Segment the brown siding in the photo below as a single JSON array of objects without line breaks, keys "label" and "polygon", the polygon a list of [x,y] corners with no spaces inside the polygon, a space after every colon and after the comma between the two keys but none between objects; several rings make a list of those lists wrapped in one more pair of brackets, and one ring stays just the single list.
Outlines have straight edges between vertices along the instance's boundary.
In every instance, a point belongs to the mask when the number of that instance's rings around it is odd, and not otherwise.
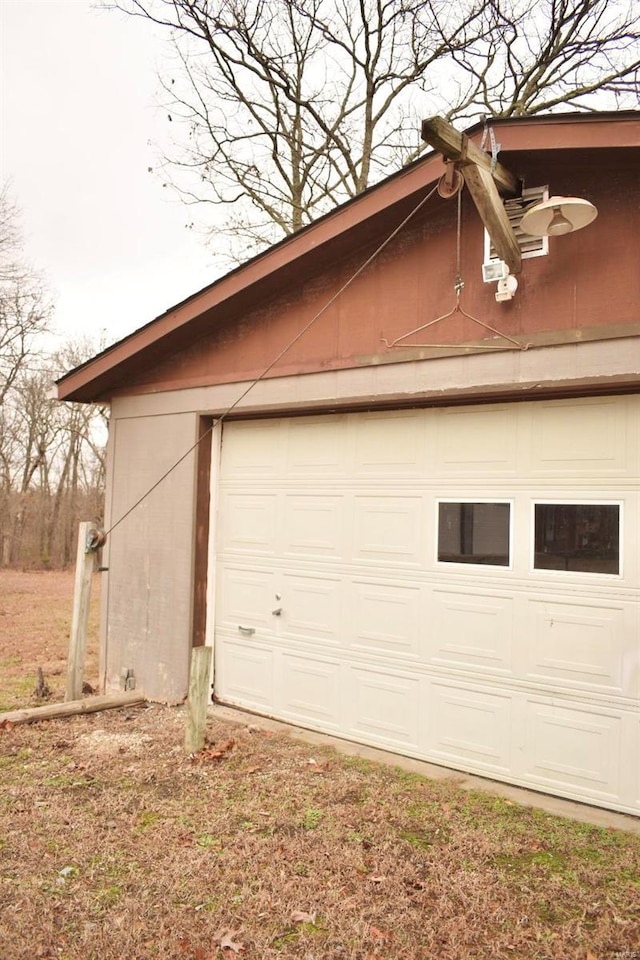
[{"label": "brown siding", "polygon": [[[562,156],[512,154],[504,160],[532,186],[548,182],[552,194],[585,196],[598,206],[599,217],[590,227],[565,237],[550,239],[550,256],[524,260],[516,296],[510,303],[495,303],[495,285],[482,283],[483,234],[479,219],[468,193],[464,193],[461,265],[465,285],[461,302],[465,312],[518,339],[538,343],[577,337],[618,335],[639,322],[640,274],[638,267],[638,213],[640,209],[640,170],[627,151],[611,151],[606,158],[607,176],[603,177],[598,165],[603,155],[577,150],[569,163],[566,150]],[[397,361],[400,355],[383,347],[382,337],[392,340],[450,310],[455,304],[456,201],[434,198],[421,214],[325,313],[274,368],[273,377]],[[232,315],[192,345],[137,374],[121,392],[145,392],[254,379],[357,269],[385,235],[380,232],[366,244],[328,269],[302,275],[282,293],[256,305],[241,316]],[[472,343],[486,336],[482,328],[458,313],[414,339],[422,343]],[[412,349],[402,359],[417,356]]]}]

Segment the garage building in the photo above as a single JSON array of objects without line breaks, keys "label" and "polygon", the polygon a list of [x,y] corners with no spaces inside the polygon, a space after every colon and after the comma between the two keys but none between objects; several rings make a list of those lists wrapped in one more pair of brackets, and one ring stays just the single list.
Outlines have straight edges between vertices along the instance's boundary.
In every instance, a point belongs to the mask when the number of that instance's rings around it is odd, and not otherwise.
[{"label": "garage building", "polygon": [[[175,703],[186,697],[190,650],[203,642],[214,646],[214,695],[224,703],[450,767],[629,813],[640,813],[640,218],[640,114],[628,113],[497,120],[502,162],[524,187],[518,196],[502,198],[523,258],[516,291],[501,301],[487,267],[500,261],[468,189],[448,198],[433,190],[447,170],[435,151],[181,303],[58,381],[59,399],[111,404],[100,670],[104,689],[118,688],[127,673],[149,698]],[[526,211],[548,196],[587,198],[599,215],[583,230],[533,241],[518,229]]]}]

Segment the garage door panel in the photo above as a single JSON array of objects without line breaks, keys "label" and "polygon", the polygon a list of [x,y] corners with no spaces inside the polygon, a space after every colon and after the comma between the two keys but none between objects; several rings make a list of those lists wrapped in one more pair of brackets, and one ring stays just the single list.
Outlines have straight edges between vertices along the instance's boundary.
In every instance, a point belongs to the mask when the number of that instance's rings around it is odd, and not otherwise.
[{"label": "garage door panel", "polygon": [[337,646],[340,642],[343,587],[343,580],[339,577],[284,574],[280,579],[282,583],[282,599],[277,605],[281,603],[283,612],[278,624],[281,637],[305,637],[316,641],[321,645],[329,643]]},{"label": "garage door panel", "polygon": [[233,629],[237,629],[239,625],[272,630],[274,625],[274,619],[271,612],[274,608],[277,583],[274,572],[253,569],[236,566],[225,566],[221,568],[219,596],[219,623]]},{"label": "garage door panel", "polygon": [[526,773],[529,780],[556,791],[558,787],[601,798],[618,799],[620,791],[620,750],[621,716],[613,712],[596,712],[580,705],[573,707],[562,707],[531,699],[527,705],[527,736],[526,755],[528,759]]},{"label": "garage door panel", "polygon": [[231,639],[227,639],[219,648],[216,659],[216,687],[219,695],[222,699],[259,710],[271,711],[273,701],[274,679],[274,654],[269,648]]},{"label": "garage door panel", "polygon": [[359,475],[398,478],[418,475],[424,473],[424,418],[415,412],[401,414],[366,415],[355,418],[356,439],[355,444],[355,471]]},{"label": "garage door panel", "polygon": [[283,519],[284,539],[283,549],[286,555],[322,558],[339,559],[345,557],[345,499],[343,495],[330,496],[311,493],[307,494],[287,493],[284,502],[284,515]]},{"label": "garage door panel", "polygon": [[340,663],[336,660],[332,661],[283,654],[279,668],[281,683],[278,684],[278,705],[282,715],[315,726],[320,725],[325,729],[338,730],[340,726]]},{"label": "garage door panel", "polygon": [[306,419],[291,422],[288,430],[287,476],[336,477],[342,476],[349,472],[348,450],[349,434],[349,423],[346,415],[341,417],[314,418],[313,423]]},{"label": "garage door panel", "polygon": [[467,408],[438,411],[437,452],[437,473],[442,476],[466,476],[473,478],[486,474],[495,476],[515,474],[517,466],[517,432],[514,428],[515,412],[512,408],[503,406],[496,408]]},{"label": "garage door panel", "polygon": [[556,404],[543,403],[533,408],[532,456],[532,473],[537,474],[553,473],[556,477],[585,475],[622,474],[626,471],[628,447],[626,407],[614,397],[596,401],[564,402],[561,417]]},{"label": "garage door panel", "polygon": [[283,421],[278,420],[242,423],[233,423],[233,430],[225,429],[223,435],[223,453],[221,463],[221,479],[259,478],[276,477],[281,474],[284,451]]},{"label": "garage door panel", "polygon": [[503,594],[465,590],[450,591],[434,589],[432,595],[433,615],[432,619],[433,625],[429,633],[429,655],[432,662],[462,668],[470,668],[506,674],[512,670],[513,620],[513,600]]},{"label": "garage door panel", "polygon": [[419,659],[427,626],[425,614],[424,590],[417,586],[404,586],[361,579],[355,579],[351,585],[352,595],[350,607],[354,612],[352,623],[353,649],[372,652],[381,657]]},{"label": "garage door panel", "polygon": [[[628,737],[624,745],[629,748],[623,753],[623,756],[640,757],[640,715],[627,718]],[[634,781],[633,783],[631,795],[634,796],[639,815],[640,813],[640,764],[636,765],[635,770],[632,763],[625,768],[624,774]]]},{"label": "garage door panel", "polygon": [[625,611],[622,605],[611,606],[544,600],[529,600],[526,621],[530,626],[530,639],[526,646],[526,676],[579,686],[594,686],[606,691],[623,692],[623,666],[625,658],[625,637],[629,635],[625,628]]},{"label": "garage door panel", "polygon": [[418,564],[424,551],[423,500],[418,497],[378,496],[356,496],[354,502],[354,559],[368,561],[384,561],[391,564]]},{"label": "garage door panel", "polygon": [[512,698],[507,694],[499,695],[482,691],[463,684],[459,685],[434,681],[429,684],[428,694],[426,698],[425,739],[428,754],[435,759],[439,758],[449,764],[467,765],[505,774],[511,770],[510,748],[512,719]]},{"label": "garage door panel", "polygon": [[352,735],[360,736],[372,742],[394,746],[400,745],[417,747],[418,743],[419,694],[420,684],[418,680],[352,667],[345,672],[345,679],[350,716],[349,727]]},{"label": "garage door panel", "polygon": [[274,494],[258,493],[238,493],[226,492],[220,500],[220,522],[219,543],[221,551],[225,551],[267,555],[275,553],[278,522],[278,497]]}]

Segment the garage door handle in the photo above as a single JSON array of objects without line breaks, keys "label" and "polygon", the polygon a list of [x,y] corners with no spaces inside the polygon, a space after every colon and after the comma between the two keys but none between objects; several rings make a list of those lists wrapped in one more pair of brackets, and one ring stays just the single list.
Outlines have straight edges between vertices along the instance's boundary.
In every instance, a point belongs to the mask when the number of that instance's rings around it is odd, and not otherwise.
[{"label": "garage door handle", "polygon": [[238,625],[238,627],[239,631],[249,636],[255,634],[255,628],[241,625]]}]

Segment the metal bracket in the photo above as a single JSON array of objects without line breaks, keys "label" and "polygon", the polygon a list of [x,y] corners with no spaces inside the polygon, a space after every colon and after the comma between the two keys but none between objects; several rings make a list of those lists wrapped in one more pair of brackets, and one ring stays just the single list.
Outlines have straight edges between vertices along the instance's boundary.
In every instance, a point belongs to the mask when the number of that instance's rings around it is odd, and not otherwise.
[{"label": "metal bracket", "polygon": [[103,529],[98,527],[91,527],[87,533],[85,543],[85,553],[97,552],[106,543],[107,535]]}]

